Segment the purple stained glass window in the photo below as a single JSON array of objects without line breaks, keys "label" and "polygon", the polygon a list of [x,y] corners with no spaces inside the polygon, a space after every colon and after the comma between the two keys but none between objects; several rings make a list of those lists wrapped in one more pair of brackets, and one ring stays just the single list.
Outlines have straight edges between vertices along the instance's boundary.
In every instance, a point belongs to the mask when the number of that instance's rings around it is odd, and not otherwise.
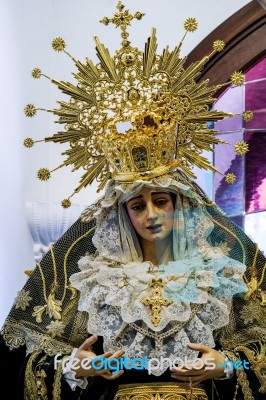
[{"label": "purple stained glass window", "polygon": [[249,145],[249,151],[246,155],[245,182],[246,187],[245,194],[246,203],[245,210],[248,213],[259,211],[266,210],[266,128],[265,131],[245,132],[245,140]]},{"label": "purple stained glass window", "polygon": [[249,145],[249,151],[244,157],[237,156],[234,152],[232,147],[225,150],[225,146],[216,146],[214,163],[218,170],[224,174],[231,172],[235,174],[237,178],[237,182],[233,185],[228,185],[222,175],[215,174],[214,183],[214,198],[216,202],[239,226],[243,226],[243,222],[245,214],[251,215],[255,212],[266,210],[266,57],[265,57],[245,73],[245,85],[241,87],[229,87],[217,101],[214,106],[215,109],[226,112],[241,113],[246,110],[251,110],[254,116],[251,121],[244,122],[242,117],[238,116],[215,123],[215,128],[220,132],[219,137],[224,140],[233,144],[244,139]]},{"label": "purple stained glass window", "polygon": [[222,174],[233,173],[237,176],[237,182],[233,185],[226,183],[224,176],[220,174],[216,173],[214,177],[214,183],[215,201],[220,208],[229,216],[234,216],[242,214],[243,210],[244,171],[244,159],[235,153],[233,145],[238,142],[243,140],[243,133],[242,132],[227,133],[218,135],[219,139],[224,140],[232,145],[221,145],[215,146],[214,155],[215,153],[214,162],[216,167]]},{"label": "purple stained glass window", "polygon": [[236,216],[232,216],[231,215],[230,220],[233,222],[241,228],[243,229],[245,228],[244,224],[245,225],[244,215],[238,215]]},{"label": "purple stained glass window", "polygon": [[260,248],[265,251],[266,186],[266,56],[245,73],[245,85],[241,87],[229,87],[217,101],[214,106],[215,109],[236,114],[250,109],[253,113],[252,121],[245,122],[241,116],[236,116],[214,124],[214,128],[220,132],[218,137],[234,145],[238,141],[246,141],[249,146],[249,152],[244,156],[236,156],[233,147],[215,146],[215,154],[214,163],[218,170],[225,174],[229,172],[234,173],[238,179],[234,185],[227,185],[223,176],[215,173],[213,189],[215,201],[230,218],[234,222],[246,231],[258,243]]},{"label": "purple stained glass window", "polygon": [[247,82],[260,79],[265,79],[266,75],[266,57],[265,57],[247,71],[245,74],[245,81]]},{"label": "purple stained glass window", "polygon": [[[244,110],[244,87],[233,87],[231,86],[225,91],[221,97],[217,100],[215,104],[214,109],[230,113],[237,114],[242,114]],[[215,124],[215,128],[221,132],[228,131],[233,131],[242,129],[242,115],[236,115],[231,118],[227,118],[216,123]]]},{"label": "purple stained glass window", "polygon": [[245,86],[245,110],[253,110],[253,119],[245,123],[245,129],[266,129],[266,69],[265,71],[265,79],[263,80],[252,82],[248,82]]}]

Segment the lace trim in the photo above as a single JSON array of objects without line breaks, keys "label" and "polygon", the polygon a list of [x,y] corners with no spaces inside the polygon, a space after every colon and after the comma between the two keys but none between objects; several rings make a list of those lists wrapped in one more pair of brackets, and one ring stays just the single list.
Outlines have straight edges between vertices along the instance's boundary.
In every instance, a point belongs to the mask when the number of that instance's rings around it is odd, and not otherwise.
[{"label": "lace trim", "polygon": [[14,321],[7,319],[2,329],[1,333],[8,347],[12,350],[26,344],[27,350],[27,354],[42,350],[49,355],[53,356],[58,353],[70,353],[74,347],[70,345],[39,332],[28,327],[26,327],[24,323],[19,323],[18,321]]},{"label": "lace trim", "polygon": [[141,190],[143,186],[148,186],[155,187],[153,186],[168,188],[172,188],[180,191],[187,196],[191,198],[196,199],[199,204],[202,204],[202,198],[195,192],[194,188],[190,187],[187,182],[182,184],[182,178],[178,172],[174,173],[171,173],[171,175],[166,174],[155,178],[148,181],[141,180],[137,180],[133,182],[129,183],[118,183],[114,181],[110,181],[108,185],[105,190],[105,194],[92,205],[91,205],[84,210],[81,215],[82,222],[87,222],[94,218],[100,218],[102,213],[103,215],[106,211],[106,209],[110,208],[117,204],[119,199],[123,194],[133,192],[137,190]]},{"label": "lace trim", "polygon": [[[149,307],[143,305],[140,300],[151,293],[149,285],[155,275],[149,272],[150,263],[130,263],[123,265],[98,257],[94,260],[90,257],[84,257],[78,262],[82,272],[72,275],[71,284],[80,291],[79,310],[88,312],[88,332],[94,335],[104,336],[104,351],[116,351],[122,347],[130,358],[147,356],[151,358],[163,356],[174,360],[177,354],[181,357],[196,358],[199,353],[188,349],[187,344],[191,342],[198,342],[214,348],[213,330],[217,329],[228,324],[232,298],[232,294],[243,290],[245,286],[241,281],[225,278],[221,272],[232,270],[234,278],[242,279],[243,265],[227,257],[214,259],[208,265],[200,264],[199,259],[171,262],[163,267],[165,270],[155,276],[161,276],[164,284],[164,294],[173,299],[173,304],[162,308],[160,324],[156,327],[152,324]],[[190,285],[184,285],[184,279],[191,275],[190,265],[199,265],[190,281]],[[168,367],[160,366],[153,374],[157,376],[161,375]],[[199,296],[191,304],[190,299],[193,291]],[[172,285],[180,284],[183,290],[178,293],[177,287]],[[171,277],[178,278],[177,282],[172,283]],[[220,298],[213,295],[215,291],[220,294]],[[119,284],[123,279],[124,285]],[[198,273],[199,279],[195,280]],[[187,293],[182,292],[187,289]]]},{"label": "lace trim", "polygon": [[155,333],[146,329],[140,327],[136,324],[134,323],[130,323],[129,325],[138,332],[142,334],[155,340],[155,351],[159,353],[160,353],[161,350],[163,346],[163,340],[171,336],[179,331],[184,328],[187,323],[188,323],[194,318],[200,307],[200,305],[195,305],[194,303],[191,307],[192,311],[191,316],[188,321],[187,321],[183,323],[177,323],[175,327],[172,328],[161,334]]},{"label": "lace trim", "polygon": [[[82,272],[72,275],[70,279],[73,286],[80,291],[79,309],[90,314],[97,314],[97,308],[107,305],[119,308],[123,323],[130,323],[141,320],[152,330],[158,332],[162,331],[172,321],[184,323],[189,320],[191,313],[190,303],[201,304],[207,304],[214,310],[219,308],[219,326],[225,325],[228,320],[228,305],[233,294],[244,291],[246,287],[242,280],[243,265],[227,257],[213,260],[207,266],[199,259],[193,259],[171,262],[163,266],[163,270],[154,274],[149,272],[150,262],[121,264],[115,266],[98,257],[94,260],[84,256],[79,262],[79,266]],[[143,304],[143,298],[150,298],[152,292],[151,285],[154,280],[161,280],[163,297],[173,303],[160,309],[160,320],[156,326],[152,321],[150,308]],[[95,324],[89,316],[88,326]],[[229,274],[231,279],[225,278]]]}]

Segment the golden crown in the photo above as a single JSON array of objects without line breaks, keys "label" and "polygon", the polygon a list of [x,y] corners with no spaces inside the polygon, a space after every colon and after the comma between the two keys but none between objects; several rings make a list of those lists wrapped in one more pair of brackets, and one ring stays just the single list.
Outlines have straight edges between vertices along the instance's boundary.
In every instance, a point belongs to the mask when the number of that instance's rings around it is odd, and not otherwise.
[{"label": "golden crown", "polygon": [[[219,120],[233,115],[209,109],[214,101],[213,95],[223,86],[231,83],[235,85],[242,85],[244,81],[242,72],[235,72],[231,78],[231,82],[209,87],[208,80],[197,82],[203,67],[213,54],[223,50],[224,44],[220,39],[213,43],[213,52],[201,60],[185,68],[186,57],[180,57],[180,49],[187,32],[194,32],[197,28],[196,18],[189,18],[184,22],[185,33],[178,45],[171,51],[168,46],[160,54],[156,54],[157,46],[156,32],[154,27],[145,45],[144,52],[131,45],[127,29],[133,19],[141,20],[144,14],[138,11],[133,16],[120,1],[112,18],[104,17],[100,22],[106,25],[112,23],[121,29],[122,47],[111,56],[107,48],[95,37],[97,55],[100,63],[95,64],[88,58],[84,64],[73,57],[65,50],[66,44],[60,36],[52,41],[53,50],[65,52],[73,61],[78,71],[74,74],[77,84],[50,79],[37,68],[32,71],[33,78],[47,77],[64,93],[70,97],[68,102],[59,101],[59,108],[46,110],[59,117],[57,122],[63,125],[65,130],[43,140],[47,142],[69,143],[69,149],[62,153],[66,157],[63,164],[51,171],[46,168],[41,168],[37,175],[40,180],[48,180],[52,172],[62,166],[73,165],[73,171],[83,167],[85,172],[73,194],[62,202],[63,208],[71,205],[69,198],[96,179],[99,183],[98,191],[102,189],[110,178],[125,182],[131,182],[137,179],[150,179],[178,168],[191,177],[195,177],[192,171],[194,166],[215,171],[215,167],[201,154],[203,150],[213,151],[213,144],[225,143],[215,136],[217,131],[208,127],[208,122]],[[26,116],[33,117],[39,109],[29,103],[24,109]],[[238,154],[244,154],[248,149],[246,143],[240,142],[235,145],[235,149]],[[28,137],[24,142],[25,147],[32,147],[35,141]],[[229,173],[226,177],[228,183],[235,182],[235,176]],[[252,117],[252,112],[246,112],[243,117],[248,120]]]}]

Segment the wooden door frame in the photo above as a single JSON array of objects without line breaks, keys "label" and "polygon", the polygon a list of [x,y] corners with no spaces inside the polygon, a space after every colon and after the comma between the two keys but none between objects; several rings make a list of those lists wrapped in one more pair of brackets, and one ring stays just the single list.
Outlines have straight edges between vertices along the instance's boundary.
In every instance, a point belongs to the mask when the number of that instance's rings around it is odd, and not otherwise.
[{"label": "wooden door frame", "polygon": [[[240,70],[244,72],[262,58],[266,53],[266,12],[258,2],[257,0],[253,0],[230,17],[213,31],[189,53],[187,60],[187,65],[198,60],[211,53],[212,49],[212,45],[215,40],[223,40],[226,44],[225,48],[221,53],[217,53],[208,61],[203,70],[200,79],[201,80],[209,79],[210,85],[214,85],[228,81],[232,73]],[[222,88],[217,95],[221,94],[226,88]]]}]

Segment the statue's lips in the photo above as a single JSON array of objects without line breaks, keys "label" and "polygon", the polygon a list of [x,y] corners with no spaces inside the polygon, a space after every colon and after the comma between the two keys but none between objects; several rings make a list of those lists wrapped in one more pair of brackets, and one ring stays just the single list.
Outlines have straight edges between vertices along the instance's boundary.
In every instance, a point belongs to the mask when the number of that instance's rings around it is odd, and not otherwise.
[{"label": "statue's lips", "polygon": [[151,225],[147,227],[147,230],[151,232],[152,233],[157,233],[161,231],[162,229],[162,225],[160,224],[154,224],[156,225]]}]

